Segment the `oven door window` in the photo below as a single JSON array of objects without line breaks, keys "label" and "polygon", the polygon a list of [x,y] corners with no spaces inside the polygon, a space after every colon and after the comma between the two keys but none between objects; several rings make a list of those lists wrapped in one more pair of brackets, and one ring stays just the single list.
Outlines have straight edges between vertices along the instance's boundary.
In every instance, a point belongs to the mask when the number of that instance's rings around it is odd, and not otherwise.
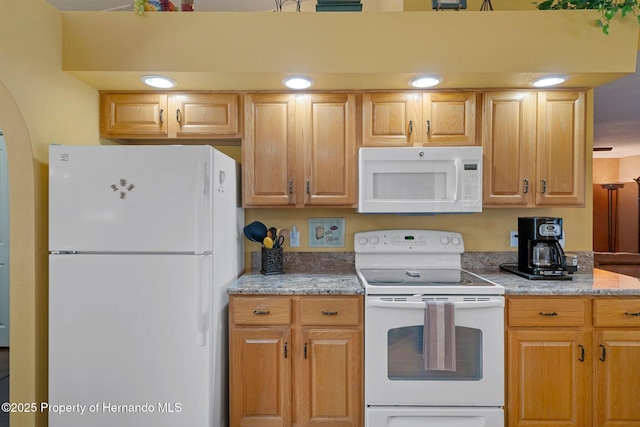
[{"label": "oven door window", "polygon": [[389,380],[394,381],[427,381],[431,380],[444,381],[480,381],[483,375],[482,368],[482,331],[474,328],[456,326],[455,330],[456,340],[456,371],[425,370],[422,352],[423,344],[423,325],[418,326],[408,326],[389,330],[387,336],[387,373]]}]

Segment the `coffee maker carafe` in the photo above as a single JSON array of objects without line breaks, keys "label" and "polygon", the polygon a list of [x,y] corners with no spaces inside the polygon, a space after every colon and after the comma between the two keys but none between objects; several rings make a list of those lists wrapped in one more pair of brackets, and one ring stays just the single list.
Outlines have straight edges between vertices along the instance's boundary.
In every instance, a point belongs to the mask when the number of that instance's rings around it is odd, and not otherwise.
[{"label": "coffee maker carafe", "polygon": [[518,220],[518,270],[525,273],[542,276],[561,276],[566,268],[566,257],[560,244],[560,240],[562,236],[562,218],[546,217],[520,217]]}]

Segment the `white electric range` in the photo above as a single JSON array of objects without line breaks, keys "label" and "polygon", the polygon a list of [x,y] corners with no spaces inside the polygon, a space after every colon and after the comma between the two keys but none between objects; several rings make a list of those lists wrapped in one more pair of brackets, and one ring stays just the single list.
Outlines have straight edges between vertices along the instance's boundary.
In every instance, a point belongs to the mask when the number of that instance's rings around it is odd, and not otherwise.
[{"label": "white electric range", "polygon": [[[461,256],[464,251],[464,242],[460,233],[446,231],[397,229],[356,233],[354,240],[356,272],[365,289],[365,418],[367,427],[407,427],[416,425],[476,426],[502,427],[504,423],[504,287],[461,268]],[[452,351],[455,369],[425,368],[425,343],[431,343],[426,334],[427,304],[448,305],[451,309],[451,326],[449,340],[455,341]]]}]

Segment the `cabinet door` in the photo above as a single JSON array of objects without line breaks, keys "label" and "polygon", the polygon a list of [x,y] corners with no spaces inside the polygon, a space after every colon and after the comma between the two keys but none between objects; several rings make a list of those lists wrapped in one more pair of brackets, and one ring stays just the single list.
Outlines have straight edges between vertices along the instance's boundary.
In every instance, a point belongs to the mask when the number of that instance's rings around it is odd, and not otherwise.
[{"label": "cabinet door", "polygon": [[415,142],[420,142],[420,137],[422,132],[421,123],[422,108],[421,104],[417,99],[418,95],[413,93],[374,93],[362,95],[362,145],[367,146],[402,147],[413,146]]},{"label": "cabinet door", "polygon": [[536,204],[540,206],[551,205],[572,205],[585,206],[585,97],[584,93],[572,92],[540,92],[538,96],[537,172],[536,195]]},{"label": "cabinet door", "polygon": [[302,426],[342,427],[358,427],[362,425],[363,400],[362,392],[363,388],[361,366],[363,357],[362,353],[361,330],[356,327],[331,328],[302,328],[302,340],[304,364],[302,381],[297,383],[296,399],[302,400],[296,407],[301,408],[298,420]]},{"label": "cabinet door", "polygon": [[483,206],[493,205],[498,206],[505,205],[522,206],[534,200],[529,196],[533,191],[533,184],[535,168],[532,162],[535,157],[536,131],[536,94],[523,92],[497,92],[484,94],[483,105],[482,137],[483,151]]},{"label": "cabinet door", "polygon": [[172,137],[183,138],[214,138],[219,137],[236,138],[240,137],[238,121],[238,94],[179,94],[170,97],[170,110],[170,133]]},{"label": "cabinet door", "polygon": [[591,356],[582,352],[588,352],[588,335],[581,329],[567,330],[563,329],[549,330],[509,330],[508,335],[508,355],[507,410],[509,427],[582,427],[590,424],[590,372],[591,364],[587,362]]},{"label": "cabinet door", "polygon": [[164,138],[168,136],[167,119],[167,95],[152,93],[139,94],[131,93],[104,93],[100,95],[101,101],[100,136],[104,138],[147,138],[151,137]]},{"label": "cabinet door", "polygon": [[341,206],[356,207],[356,151],[357,153],[355,94],[313,94],[315,95],[300,95],[297,126],[299,130],[299,141],[304,147],[303,158],[299,160],[298,165],[304,165],[303,192],[305,205],[326,206]]},{"label": "cabinet door", "polygon": [[603,330],[595,333],[594,352],[596,399],[595,410],[595,427],[635,427],[640,426],[640,363],[640,330]]},{"label": "cabinet door", "polygon": [[231,328],[230,341],[229,373],[230,391],[230,427],[282,427],[291,425],[291,409],[290,402],[291,396],[290,327],[248,327],[246,328]]},{"label": "cabinet door", "polygon": [[242,144],[243,198],[244,207],[263,206],[278,206],[295,205],[296,201],[295,193],[298,185],[304,185],[295,180],[295,164],[296,158],[295,95],[283,94],[251,94],[245,96],[245,137]]},{"label": "cabinet door", "polygon": [[478,145],[480,141],[476,141],[476,92],[452,92],[450,93],[427,93],[423,95],[423,109],[424,125],[423,145]]}]

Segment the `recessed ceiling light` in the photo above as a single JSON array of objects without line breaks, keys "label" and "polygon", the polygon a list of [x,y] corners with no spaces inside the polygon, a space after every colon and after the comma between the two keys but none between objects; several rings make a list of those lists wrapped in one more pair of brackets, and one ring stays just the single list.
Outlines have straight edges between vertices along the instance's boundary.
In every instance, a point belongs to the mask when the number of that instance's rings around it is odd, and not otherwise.
[{"label": "recessed ceiling light", "polygon": [[282,83],[289,88],[294,89],[305,89],[310,87],[314,84],[313,80],[307,77],[301,76],[292,76],[286,78],[282,80]]},{"label": "recessed ceiling light", "polygon": [[530,84],[536,87],[545,87],[554,86],[562,83],[567,80],[566,79],[565,77],[561,76],[552,76],[548,77],[545,77],[537,79],[534,80],[530,82]]},{"label": "recessed ceiling light", "polygon": [[439,78],[431,76],[424,76],[413,79],[409,82],[411,86],[418,88],[425,88],[432,87],[440,83],[441,81]]},{"label": "recessed ceiling light", "polygon": [[157,75],[144,75],[140,77],[141,81],[150,86],[157,88],[167,89],[170,88],[175,87],[177,83],[173,80],[169,78],[163,76]]}]

